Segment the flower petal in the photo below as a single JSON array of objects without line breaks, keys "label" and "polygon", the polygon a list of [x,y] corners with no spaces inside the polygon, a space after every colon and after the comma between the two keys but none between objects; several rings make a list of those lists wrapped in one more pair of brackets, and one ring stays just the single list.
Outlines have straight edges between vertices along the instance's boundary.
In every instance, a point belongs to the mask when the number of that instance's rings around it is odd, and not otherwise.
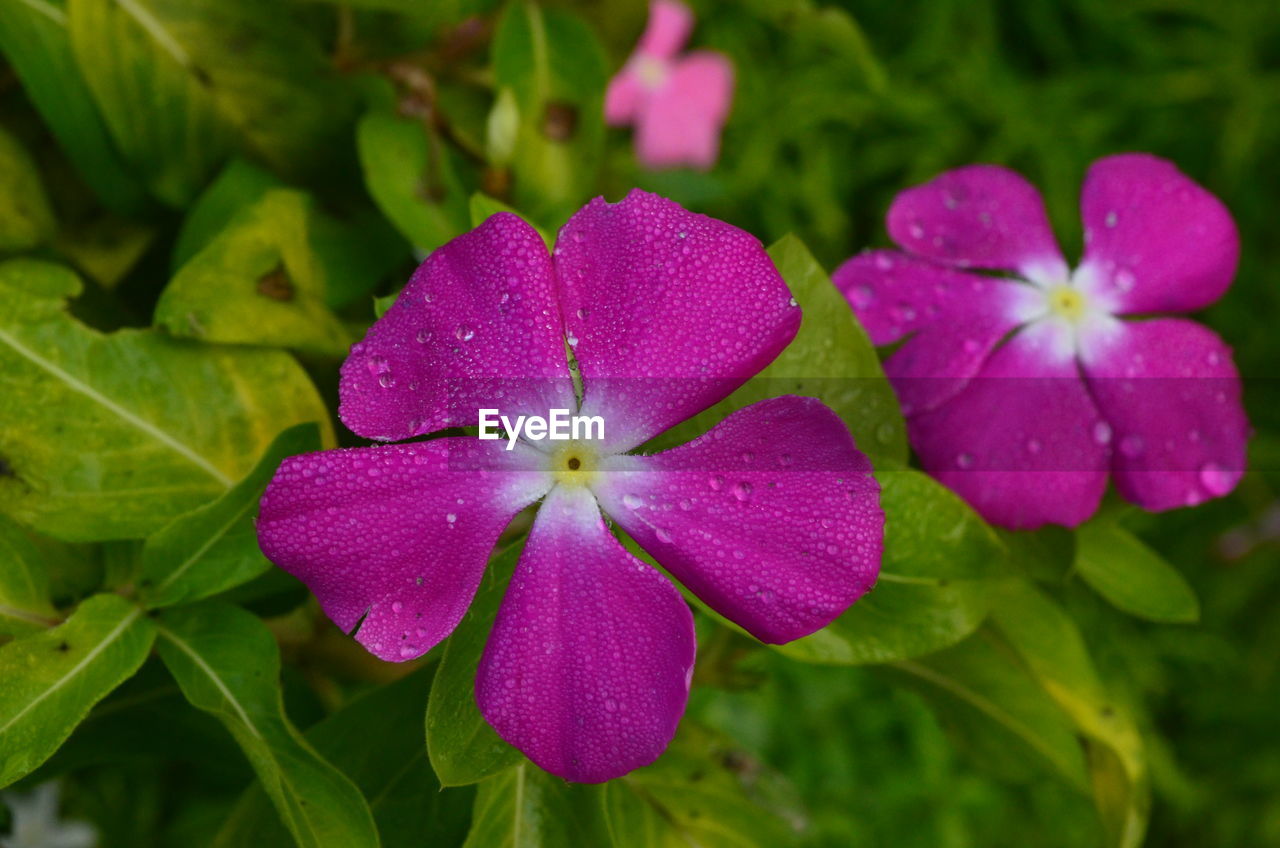
[{"label": "flower petal", "polygon": [[761,402],[735,412],[702,437],[680,447],[653,456],[616,456],[609,459],[595,489],[607,513],[670,573],[707,604],[767,643],[785,643],[825,626],[875,584],[881,558],[884,518],[878,502],[879,489],[867,458],[857,450],[845,424],[818,400],[789,396]]},{"label": "flower petal", "polygon": [[721,131],[732,101],[734,82],[733,66],[724,55],[708,51],[697,51],[678,61],[667,78],[639,110],[636,146],[639,160],[646,168],[659,169],[686,166],[704,170],[712,167],[718,157]]},{"label": "flower petal", "polygon": [[637,54],[658,58],[672,58],[684,45],[694,25],[693,15],[687,6],[676,0],[655,0],[651,3],[648,21],[636,49]]},{"label": "flower petal", "polygon": [[1092,290],[1106,297],[1120,313],[1196,311],[1214,302],[1229,288],[1239,258],[1239,238],[1235,223],[1223,203],[1167,161],[1147,154],[1123,154],[1100,159],[1090,167],[1082,192],[1082,209],[1087,249],[1077,276]]},{"label": "flower petal", "polygon": [[504,413],[546,415],[550,408],[573,408],[573,389],[564,352],[562,326],[556,306],[552,262],[538,233],[516,215],[498,212],[474,230],[440,247],[423,262],[390,310],[373,325],[342,366],[340,418],[353,432],[370,439],[397,440],[456,426],[476,426],[480,407],[500,407]]},{"label": "flower petal", "polygon": [[738,228],[709,217],[688,212],[672,201],[634,189],[621,203],[611,204],[598,197],[571,218],[559,235],[555,253],[565,325],[584,380],[583,415],[602,415],[606,423],[602,451],[615,452],[630,449],[719,401],[771,362],[796,334],[801,314],[787,287],[758,240]]},{"label": "flower petal", "polygon": [[1058,337],[1067,330],[1059,323],[1043,322],[1028,326],[995,351],[979,373],[962,392],[936,410],[908,419],[909,436],[926,470],[963,497],[990,522],[1013,528],[1033,528],[1048,523],[1076,526],[1094,513],[1105,489],[1110,436],[1078,372],[1070,340]]},{"label": "flower petal", "polygon": [[640,111],[641,106],[647,98],[648,93],[637,72],[629,65],[618,72],[610,81],[606,90],[604,109],[605,120],[611,125],[617,126],[627,124],[635,120]]},{"label": "flower petal", "polygon": [[1170,318],[1138,322],[1116,322],[1113,333],[1091,340],[1084,350],[1083,362],[1089,388],[1113,432],[1116,446],[1112,462],[1117,488],[1125,498],[1151,511],[1191,505],[1230,493],[1243,474],[1249,425],[1241,403],[1241,384],[1228,347],[1211,330],[1188,320]]},{"label": "flower petal", "polygon": [[423,443],[328,451],[287,458],[262,497],[257,527],[260,546],[270,560],[308,585],[331,620],[346,632],[360,625],[356,639],[381,659],[399,661],[420,656],[451,632],[471,602],[489,556],[502,530],[518,511],[541,496],[552,484],[537,460],[543,455],[523,446],[508,453],[502,444],[455,436]]},{"label": "flower petal", "polygon": [[487,643],[477,674],[476,695],[480,710],[497,732],[542,768],[567,780],[595,783],[617,777],[657,759],[672,738],[687,701],[695,651],[692,614],[679,593],[664,576],[626,552],[606,528],[591,493],[583,487],[555,488],[541,507]]},{"label": "flower petal", "polygon": [[906,251],[953,266],[1016,271],[1040,285],[1066,281],[1068,269],[1052,233],[1042,199],[1035,187],[1014,171],[995,165],[971,165],[943,173],[932,181],[897,194],[886,219],[891,238]]},{"label": "flower petal", "polygon": [[892,381],[905,415],[933,409],[958,393],[979,370],[996,344],[1042,305],[1044,296],[1031,286],[950,269],[897,251],[872,251],[851,258],[833,273],[833,282],[844,294],[875,345],[886,345],[907,339],[884,363],[886,374]]}]

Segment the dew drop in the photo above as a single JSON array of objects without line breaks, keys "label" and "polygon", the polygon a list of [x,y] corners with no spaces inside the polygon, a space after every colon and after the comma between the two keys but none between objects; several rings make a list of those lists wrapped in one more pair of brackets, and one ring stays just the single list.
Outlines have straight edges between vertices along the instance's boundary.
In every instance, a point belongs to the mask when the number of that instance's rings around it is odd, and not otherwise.
[{"label": "dew drop", "polygon": [[739,501],[745,501],[749,499],[752,489],[750,482],[743,481],[733,485],[732,492],[735,498]]},{"label": "dew drop", "polygon": [[1110,443],[1112,438],[1112,427],[1105,421],[1099,420],[1092,426],[1092,436],[1095,442],[1100,445],[1106,445]]},{"label": "dew drop", "polygon": [[390,372],[380,374],[378,381],[380,386],[384,388],[392,388],[396,383],[395,377]]},{"label": "dew drop", "polygon": [[962,453],[957,456],[956,461],[957,466],[961,469],[966,469],[971,468],[974,462],[974,457],[968,453]]},{"label": "dew drop", "polygon": [[475,331],[465,325],[459,325],[455,330],[455,337],[462,341],[469,341],[475,336]]},{"label": "dew drop", "polygon": [[1212,495],[1216,497],[1222,496],[1231,491],[1234,481],[1233,476],[1227,469],[1215,462],[1209,462],[1200,467],[1199,479],[1202,486]]},{"label": "dew drop", "polygon": [[642,498],[634,494],[628,493],[623,495],[623,502],[626,507],[635,511],[645,505]]}]

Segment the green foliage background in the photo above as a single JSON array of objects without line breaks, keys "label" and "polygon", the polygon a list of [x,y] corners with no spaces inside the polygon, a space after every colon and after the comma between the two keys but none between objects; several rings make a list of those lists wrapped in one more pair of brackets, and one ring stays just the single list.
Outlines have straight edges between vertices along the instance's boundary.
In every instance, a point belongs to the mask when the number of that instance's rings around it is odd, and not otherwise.
[{"label": "green foliage background", "polygon": [[[1227,846],[1280,844],[1280,411],[1272,371],[1279,360],[1280,244],[1273,232],[1280,182],[1280,12],[1273,0],[849,0],[697,0],[695,41],[732,57],[739,83],[718,166],[707,174],[638,170],[627,133],[601,125],[602,91],[644,26],[644,3],[508,0],[0,0],[0,784],[19,794],[52,777],[63,780],[64,815],[94,822],[104,846],[729,846]],[[775,651],[699,610],[699,665],[688,716],[672,749],[656,765],[599,788],[564,785],[503,744],[476,713],[469,683],[516,548],[497,554],[475,606],[454,637],[418,663],[376,662],[326,622],[305,590],[260,557],[251,524],[258,496],[282,456],[356,440],[335,426],[337,364],[426,252],[503,207],[519,210],[549,236],[591,195],[616,198],[636,184],[748,229],[764,241],[806,312],[799,339],[760,379],[670,437],[684,438],[756,398],[793,390],[822,397],[843,416],[877,467],[890,520],[884,574],[875,592],[822,632]],[[1235,287],[1202,317],[1234,346],[1254,427],[1250,472],[1234,495],[1192,511],[1147,516],[1109,498],[1099,516],[1077,532],[997,532],[908,463],[900,418],[868,342],[826,276],[848,254],[886,241],[882,216],[895,192],[950,167],[983,160],[1016,167],[1042,188],[1068,254],[1079,252],[1078,184],[1093,158],[1130,149],[1165,155],[1228,202],[1242,230],[1244,253]]]}]

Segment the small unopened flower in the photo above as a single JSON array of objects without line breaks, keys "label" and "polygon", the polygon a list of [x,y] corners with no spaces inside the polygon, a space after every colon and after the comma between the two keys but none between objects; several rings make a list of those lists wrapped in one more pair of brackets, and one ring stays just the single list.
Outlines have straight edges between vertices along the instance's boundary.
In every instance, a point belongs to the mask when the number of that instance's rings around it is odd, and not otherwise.
[{"label": "small unopened flower", "polygon": [[[902,344],[884,363],[907,415],[911,441],[925,468],[968,500],[990,520],[1011,527],[1078,524],[1094,514],[1110,475],[1122,497],[1153,512],[1193,504],[1231,492],[1243,473],[1248,426],[1230,350],[1216,334],[1193,321],[1165,315],[1200,310],[1220,298],[1234,277],[1239,250],[1237,229],[1224,204],[1165,160],[1139,153],[1103,158],[1092,165],[1082,191],[1085,254],[1077,267],[1069,269],[1052,235],[1041,198],[1033,186],[1011,170],[985,164],[960,168],[898,195],[888,214],[888,233],[905,252],[878,250],[855,256],[833,276],[877,345]],[[1003,276],[979,275],[969,269],[1003,272]]]},{"label": "small unopened flower", "polygon": [[[355,433],[379,440],[402,440],[459,427],[477,427],[482,411],[499,408],[507,419],[571,408],[579,418],[603,420],[603,432],[576,441],[494,440],[452,435],[404,444],[329,451],[287,459],[262,499],[257,531],[266,556],[308,584],[331,619],[382,659],[402,660],[420,656],[452,631],[471,602],[498,537],[518,511],[542,501],[480,662],[475,694],[481,711],[497,732],[546,770],[571,780],[596,782],[615,777],[655,759],[672,737],[688,697],[695,647],[691,611],[668,578],[623,548],[603,513],[704,603],[765,642],[786,642],[822,628],[871,587],[878,573],[884,523],[872,470],[839,417],[817,400],[785,396],[744,407],[689,444],[650,456],[633,453],[637,446],[722,399],[773,360],[797,332],[801,311],[758,241],[728,224],[686,211],[670,201],[637,190],[617,205],[595,199],[564,225],[552,256],[535,230],[515,215],[501,213],[430,254],[388,312],[353,349],[342,370],[340,416]],[[581,377],[581,403],[576,396],[571,361]]]},{"label": "small unopened flower", "polygon": [[733,68],[727,57],[712,51],[701,50],[679,55],[693,26],[692,12],[677,0],[656,0],[651,4],[649,22],[634,53],[608,86],[605,102],[605,118],[611,125],[635,125],[635,149],[641,163],[652,170],[685,166],[708,170],[718,158],[720,135],[731,105],[734,83]]}]

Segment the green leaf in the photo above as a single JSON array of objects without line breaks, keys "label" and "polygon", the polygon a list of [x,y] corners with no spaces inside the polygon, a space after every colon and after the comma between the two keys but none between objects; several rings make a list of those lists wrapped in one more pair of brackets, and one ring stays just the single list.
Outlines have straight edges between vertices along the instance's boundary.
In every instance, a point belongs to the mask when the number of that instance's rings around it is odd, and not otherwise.
[{"label": "green leaf", "polygon": [[190,703],[218,718],[236,739],[299,847],[325,848],[337,845],[352,848],[380,845],[368,803],[350,780],[325,760],[306,742],[285,716],[279,683],[280,655],[271,632],[253,615],[231,605],[209,602],[164,613],[158,621],[158,651]]},{"label": "green leaf", "polygon": [[469,189],[464,184],[457,155],[443,140],[420,121],[400,117],[388,109],[371,110],[359,123],[357,133],[358,148],[366,185],[379,208],[404,236],[419,250],[432,250],[467,229]]},{"label": "green leaf", "polygon": [[886,462],[901,464],[907,460],[905,426],[894,392],[883,372],[877,354],[846,301],[802,242],[794,236],[786,236],[769,248],[769,254],[803,310],[802,325],[795,339],[771,364],[726,399],[654,441],[657,446],[667,447],[682,443],[708,430],[730,413],[761,400],[791,394],[818,398],[829,406],[848,424],[858,446],[879,468]]},{"label": "green leaf", "polygon": [[[607,74],[605,54],[593,31],[583,20],[562,9],[547,9],[526,0],[511,3],[497,25],[491,48],[498,95],[496,108],[509,110],[509,97],[514,97],[517,121],[510,163],[514,176],[512,201],[539,221],[561,221],[578,208],[592,192],[603,151],[602,103]],[[511,147],[504,141],[498,147]]]},{"label": "green leaf", "polygon": [[725,766],[744,756],[718,737],[686,720],[668,750],[653,764],[602,786],[604,815],[613,848],[660,848],[695,845],[705,848],[739,848],[743,846],[786,846],[798,841],[786,820],[749,792],[741,776]]},{"label": "green leaf", "polygon": [[542,771],[530,763],[523,763],[493,776],[479,784],[472,815],[472,827],[462,848],[564,848],[568,846],[597,846],[607,844],[598,810],[599,800],[593,787],[567,783]]},{"label": "green leaf", "polygon": [[155,323],[175,334],[220,343],[281,346],[329,356],[344,356],[353,338],[326,305],[328,294],[323,267],[311,247],[309,198],[300,192],[282,189],[268,191],[259,201],[240,212],[227,227],[180,270],[162,294],[155,308]]},{"label": "green leaf", "polygon": [[148,608],[187,603],[221,592],[244,583],[271,567],[259,548],[253,518],[259,499],[281,462],[288,456],[320,450],[319,428],[309,423],[294,426],[277,436],[253,470],[241,481],[218,500],[180,517],[147,539],[142,551],[143,601]]},{"label": "green leaf", "polygon": [[[400,680],[378,688],[362,696],[309,729],[305,735],[318,752],[352,778],[369,802],[385,848],[414,848],[425,844],[458,845],[465,835],[469,819],[468,790],[442,790],[428,762],[422,736],[422,713],[425,708],[433,669],[423,668]],[[214,848],[237,848],[248,845],[285,845],[289,839],[260,784],[256,784],[243,794],[215,840]]]},{"label": "green leaf", "polygon": [[[326,284],[325,301],[331,307],[341,307],[368,294],[386,275],[409,257],[409,249],[402,239],[370,205],[346,210],[342,222],[326,214],[311,201],[307,229],[309,244],[324,271]],[[186,215],[172,257],[171,267],[175,273],[218,236],[240,212],[258,202],[270,191],[288,186],[272,174],[241,159],[233,159],[204,192]]]},{"label": "green leaf", "polygon": [[873,590],[823,630],[777,648],[788,656],[811,662],[850,664],[889,662],[924,655],[960,641],[976,630],[988,614],[990,593],[1003,575],[1004,549],[994,533],[966,503],[921,471],[883,470],[876,475],[882,487],[881,504],[886,516],[885,545],[879,580]]},{"label": "green leaf", "polygon": [[145,194],[117,152],[76,64],[67,31],[67,17],[64,0],[22,0],[0,3],[0,49],[19,76],[25,93],[47,123],[81,176],[105,205],[119,213],[139,212],[146,207]]},{"label": "green leaf", "polygon": [[93,705],[132,674],[146,658],[154,637],[154,628],[139,608],[114,595],[99,595],[86,600],[64,624],[44,632],[15,640],[0,647],[0,738],[0,788],[32,771],[49,757],[68,736]]},{"label": "green leaf", "polygon": [[1007,772],[1012,777],[1028,777],[1036,764],[1048,768],[1075,787],[1085,792],[1089,785],[1084,756],[1070,719],[1021,664],[989,633],[981,630],[963,642],[930,656],[893,664],[892,669],[905,676],[901,678],[926,696],[955,741],[992,766]]},{"label": "green leaf", "polygon": [[293,19],[287,6],[250,0],[68,0],[67,13],[71,42],[77,61],[119,149],[157,197],[172,205],[183,205],[193,198],[217,164],[241,145],[283,173],[303,176],[338,149],[354,104],[354,91],[340,80],[327,61],[319,41]]},{"label": "green leaf", "polygon": [[47,570],[40,552],[21,528],[9,519],[0,514],[0,634],[14,635],[44,628],[57,622],[50,600],[50,590]]},{"label": "green leaf", "polygon": [[524,544],[517,542],[492,559],[470,608],[447,642],[431,693],[426,718],[426,737],[431,763],[443,786],[454,786],[474,783],[509,768],[523,759],[518,751],[501,739],[480,714],[474,695],[474,683],[479,662],[503,596]]},{"label": "green leaf", "polygon": [[0,511],[55,537],[74,541],[144,537],[179,515],[223,494],[247,473],[280,429],[306,421],[320,422],[327,442],[332,438],[327,410],[305,373],[291,357],[281,352],[205,346],[174,340],[154,331],[122,330],[105,336],[77,322],[66,313],[64,300],[80,292],[81,282],[64,267],[16,259],[0,266],[0,419],[6,422],[0,433]]},{"label": "green leaf", "polygon": [[34,162],[16,138],[0,126],[0,253],[21,252],[43,244],[51,238],[57,226]]},{"label": "green leaf", "polygon": [[1125,705],[1107,692],[1096,671],[1083,638],[1075,623],[1057,604],[1027,581],[1008,581],[997,590],[992,615],[995,626],[1026,665],[1031,674],[1074,722],[1081,734],[1091,740],[1090,763],[1095,799],[1117,846],[1140,846],[1150,808],[1150,788],[1143,742],[1134,721]]},{"label": "green leaf", "polygon": [[1159,622],[1187,623],[1199,620],[1199,603],[1191,587],[1176,569],[1132,534],[1118,524],[1106,519],[1097,519],[1080,527],[1077,533],[1076,570],[1084,580],[1115,607],[1132,615]]}]

